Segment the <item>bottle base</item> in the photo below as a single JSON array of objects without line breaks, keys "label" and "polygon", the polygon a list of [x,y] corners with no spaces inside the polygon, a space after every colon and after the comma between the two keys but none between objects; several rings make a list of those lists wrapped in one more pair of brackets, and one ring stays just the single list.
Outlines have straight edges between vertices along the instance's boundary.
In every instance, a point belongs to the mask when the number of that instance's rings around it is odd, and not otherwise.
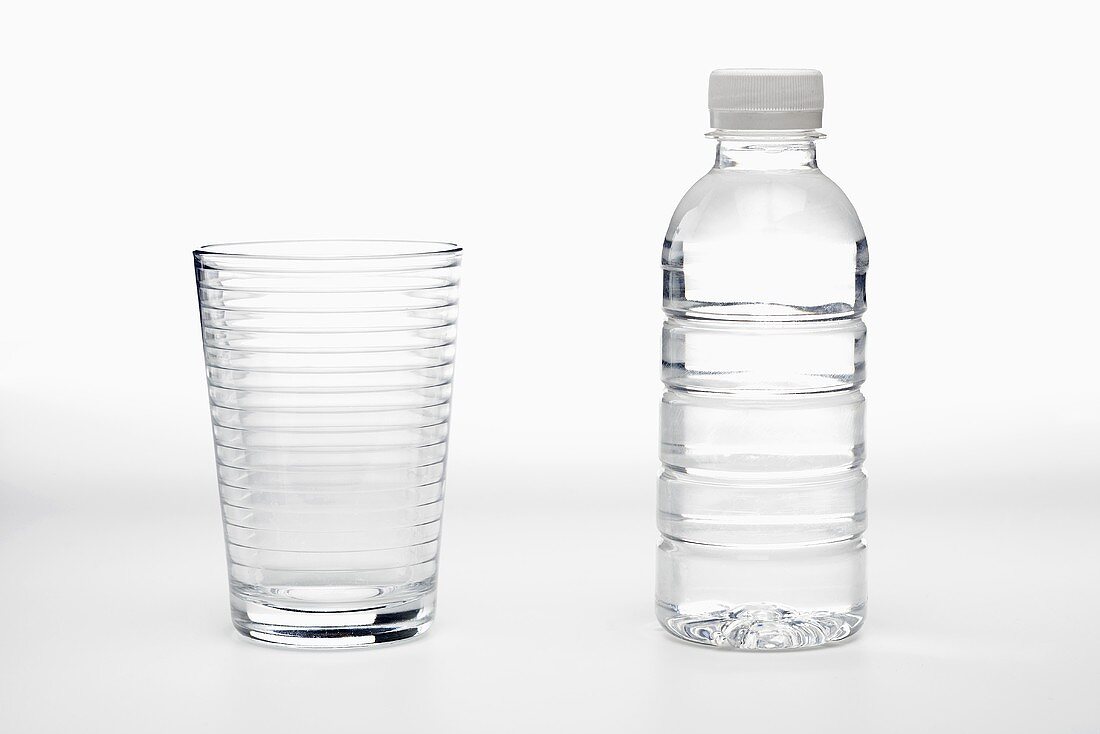
[{"label": "bottle base", "polygon": [[232,621],[238,632],[251,640],[281,647],[305,649],[342,649],[372,647],[403,642],[422,636],[431,626],[434,616],[434,603],[430,600],[419,600],[364,610],[308,611],[282,608],[234,596],[232,600]]},{"label": "bottle base", "polygon": [[743,650],[785,650],[817,647],[838,642],[855,634],[862,626],[865,616],[863,604],[843,612],[831,611],[801,611],[770,603],[745,604],[734,608],[722,607],[703,613],[686,614],[666,604],[657,603],[657,617],[663,627],[675,636],[686,641],[721,648]]}]

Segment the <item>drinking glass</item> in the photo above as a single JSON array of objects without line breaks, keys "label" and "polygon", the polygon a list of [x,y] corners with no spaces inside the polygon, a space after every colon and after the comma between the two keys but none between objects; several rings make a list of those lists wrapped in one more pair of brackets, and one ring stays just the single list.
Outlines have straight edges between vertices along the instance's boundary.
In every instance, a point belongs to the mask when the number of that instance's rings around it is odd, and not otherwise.
[{"label": "drinking glass", "polygon": [[424,633],[433,621],[456,331],[460,247],[442,242],[328,240],[237,243],[201,247],[194,254],[234,625],[245,636],[265,642],[309,648],[356,647],[405,640]]}]

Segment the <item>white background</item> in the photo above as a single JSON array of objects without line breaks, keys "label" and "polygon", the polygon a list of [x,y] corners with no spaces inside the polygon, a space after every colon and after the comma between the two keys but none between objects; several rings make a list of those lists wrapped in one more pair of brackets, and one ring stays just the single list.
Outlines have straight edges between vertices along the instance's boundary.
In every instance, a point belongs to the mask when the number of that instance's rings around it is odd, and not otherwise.
[{"label": "white background", "polygon": [[[1066,3],[799,3],[371,3],[365,2],[9,3],[0,16],[0,232],[3,316],[0,530],[0,729],[7,731],[672,731],[812,728],[816,731],[1100,731],[1098,523],[1097,236],[1095,26]],[[811,66],[824,71],[827,102],[819,162],[856,203],[872,246],[869,285],[870,622],[851,643],[820,651],[771,655],[724,653],[675,642],[652,619],[661,238],[676,201],[712,163],[705,104],[708,71],[724,66]],[[238,639],[230,626],[190,250],[207,242],[304,237],[451,239],[467,248],[438,624],[422,641],[383,649],[331,654],[272,650]]]}]

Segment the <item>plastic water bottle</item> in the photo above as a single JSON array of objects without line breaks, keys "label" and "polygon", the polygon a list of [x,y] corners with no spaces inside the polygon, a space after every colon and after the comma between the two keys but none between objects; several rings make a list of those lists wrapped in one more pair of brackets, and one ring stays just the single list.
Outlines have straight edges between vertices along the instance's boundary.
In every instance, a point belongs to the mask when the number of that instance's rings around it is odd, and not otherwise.
[{"label": "plastic water bottle", "polygon": [[865,275],[869,257],[863,228],[847,197],[817,166],[815,144],[819,140],[823,105],[822,75],[816,70],[729,69],[712,72],[709,91],[712,137],[718,142],[715,166],[686,193],[672,218],[663,247],[663,380],[667,388],[662,402],[658,523],[662,537],[658,551],[657,614],[662,625],[679,638],[714,646],[747,649],[780,649],[816,646],[844,639],[858,630],[865,616],[865,549],[861,539],[866,526],[863,422]]}]

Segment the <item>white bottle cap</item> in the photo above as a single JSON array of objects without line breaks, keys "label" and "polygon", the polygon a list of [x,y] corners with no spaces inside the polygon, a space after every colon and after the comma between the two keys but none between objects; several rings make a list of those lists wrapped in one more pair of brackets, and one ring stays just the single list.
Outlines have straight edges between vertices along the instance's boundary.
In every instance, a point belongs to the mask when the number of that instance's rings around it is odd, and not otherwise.
[{"label": "white bottle cap", "polygon": [[717,129],[746,130],[805,130],[821,128],[823,104],[823,79],[820,71],[809,69],[721,69],[711,72],[709,86],[710,125]]}]

